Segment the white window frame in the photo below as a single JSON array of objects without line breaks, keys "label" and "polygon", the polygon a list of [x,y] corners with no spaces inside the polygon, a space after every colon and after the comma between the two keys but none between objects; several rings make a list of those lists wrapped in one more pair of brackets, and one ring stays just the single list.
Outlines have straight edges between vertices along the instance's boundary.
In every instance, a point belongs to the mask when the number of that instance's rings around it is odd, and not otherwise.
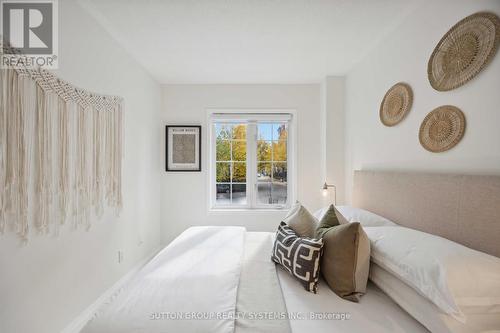
[{"label": "white window frame", "polygon": [[[296,188],[297,184],[296,169],[296,148],[297,146],[296,111],[292,109],[207,109],[207,132],[208,152],[207,156],[208,176],[208,185],[209,211],[258,211],[281,210],[288,209],[296,199]],[[217,120],[223,121],[234,122],[243,121],[247,123],[255,123],[267,120],[270,122],[284,120],[288,121],[287,167],[287,204],[257,204],[257,173],[256,144],[257,140],[249,140],[250,145],[247,144],[247,156],[254,156],[254,158],[247,158],[247,173],[246,177],[247,195],[247,204],[241,205],[234,204],[222,205],[216,203],[216,145],[215,124]],[[247,137],[256,136],[256,126],[247,127]],[[248,190],[251,185],[252,190]]]}]

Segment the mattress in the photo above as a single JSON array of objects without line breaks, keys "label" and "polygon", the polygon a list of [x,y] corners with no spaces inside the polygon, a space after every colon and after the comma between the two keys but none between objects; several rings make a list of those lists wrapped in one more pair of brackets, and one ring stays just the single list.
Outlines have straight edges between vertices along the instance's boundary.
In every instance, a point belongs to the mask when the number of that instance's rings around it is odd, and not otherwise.
[{"label": "mattress", "polygon": [[[359,303],[350,302],[339,297],[330,289],[324,280],[320,278],[317,294],[306,291],[298,281],[280,266],[276,266],[281,289],[287,310],[291,331],[295,333],[309,332],[320,333],[355,333],[359,332],[384,333],[417,333],[429,331],[400,307],[375,285],[369,282],[366,293],[361,299]],[[260,235],[262,241],[264,242],[268,233],[255,233]]]},{"label": "mattress", "polygon": [[[245,232],[243,228],[229,227],[198,227],[188,229],[168,246],[140,271],[116,298],[99,311],[82,331],[86,333],[193,332],[242,333],[287,333],[291,332],[340,333],[372,332],[376,333],[409,332],[416,333],[428,331],[379,289],[371,284],[359,303],[352,303],[339,297],[331,291],[324,281],[320,281],[317,294],[309,293],[291,275],[274,264],[270,258],[274,234],[267,232]],[[152,318],[151,313],[235,313],[231,316],[203,318],[180,318],[174,319]]]}]

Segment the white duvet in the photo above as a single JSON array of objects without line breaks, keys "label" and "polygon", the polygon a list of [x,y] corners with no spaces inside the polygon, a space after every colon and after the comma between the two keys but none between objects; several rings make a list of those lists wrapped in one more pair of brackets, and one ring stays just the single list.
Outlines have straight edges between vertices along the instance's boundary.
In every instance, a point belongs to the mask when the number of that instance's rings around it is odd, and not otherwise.
[{"label": "white duvet", "polygon": [[100,312],[81,332],[86,333],[127,333],[212,332],[229,333],[234,331],[234,317],[241,266],[245,237],[245,229],[241,227],[194,227],[185,231],[143,268],[140,272],[109,305],[103,308]]}]

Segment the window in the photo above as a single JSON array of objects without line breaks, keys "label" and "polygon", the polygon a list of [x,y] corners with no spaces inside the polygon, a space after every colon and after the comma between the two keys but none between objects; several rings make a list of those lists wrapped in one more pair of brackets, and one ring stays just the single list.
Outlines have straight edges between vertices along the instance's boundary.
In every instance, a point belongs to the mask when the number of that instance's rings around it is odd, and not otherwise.
[{"label": "window", "polygon": [[245,114],[241,113],[229,114],[216,113],[211,116],[211,170],[210,174],[211,208],[283,208],[288,207],[291,201],[292,189],[290,176],[293,165],[290,160],[292,149],[291,132],[292,115],[287,113],[273,114],[268,113],[256,114]]}]

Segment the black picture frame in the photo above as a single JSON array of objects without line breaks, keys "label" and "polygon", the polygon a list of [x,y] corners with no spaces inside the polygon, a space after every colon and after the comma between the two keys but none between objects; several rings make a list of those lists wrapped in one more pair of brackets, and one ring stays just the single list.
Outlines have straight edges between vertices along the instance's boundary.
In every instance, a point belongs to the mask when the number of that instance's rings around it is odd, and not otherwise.
[{"label": "black picture frame", "polygon": [[[202,125],[166,125],[165,128],[165,172],[201,172],[202,168]],[[169,164],[169,129],[176,128],[197,129],[199,134],[198,135],[198,164],[196,168],[182,169],[176,168],[172,168]]]}]

